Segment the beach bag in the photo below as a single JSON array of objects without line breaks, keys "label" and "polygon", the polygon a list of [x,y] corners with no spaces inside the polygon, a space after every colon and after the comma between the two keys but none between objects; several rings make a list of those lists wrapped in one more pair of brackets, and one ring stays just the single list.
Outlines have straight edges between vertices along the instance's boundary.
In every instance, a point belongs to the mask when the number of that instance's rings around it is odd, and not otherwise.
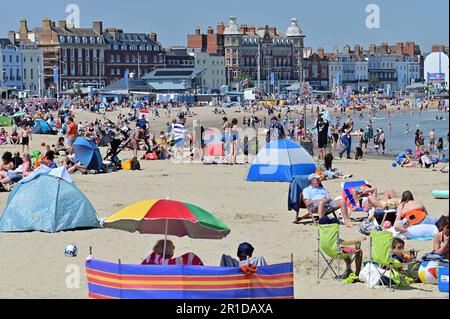
[{"label": "beach bag", "polygon": [[373,288],[377,285],[380,285],[381,275],[384,271],[379,266],[372,263],[368,262],[360,272],[359,277],[359,279],[363,282],[365,282],[368,288]]},{"label": "beach bag", "polygon": [[145,155],[145,159],[148,160],[158,160],[158,156],[156,152],[152,152],[154,153],[146,154]]},{"label": "beach bag", "polygon": [[137,158],[135,157],[134,157],[131,162],[131,170],[140,170],[141,168],[140,164]]},{"label": "beach bag", "polygon": [[418,274],[419,269],[421,265],[421,263],[417,262],[412,262],[408,264],[407,263],[408,268],[409,269],[405,270],[405,275],[413,280],[412,281],[412,282],[419,283],[420,281]]},{"label": "beach bag", "polygon": [[393,269],[389,271],[386,271],[383,276],[388,278],[387,282],[389,282],[389,276],[391,279],[392,283],[396,284],[394,285],[399,285],[400,283],[400,287],[406,287],[410,285],[414,280],[411,278],[405,275],[403,281],[401,275],[397,270]]},{"label": "beach bag", "polygon": [[121,162],[122,169],[125,170],[131,170],[132,162],[131,160],[129,160]]},{"label": "beach bag", "polygon": [[375,231],[380,231],[382,230],[381,226],[377,225],[372,221],[367,218],[363,220],[359,227],[359,232],[364,235],[369,236],[372,230]]}]

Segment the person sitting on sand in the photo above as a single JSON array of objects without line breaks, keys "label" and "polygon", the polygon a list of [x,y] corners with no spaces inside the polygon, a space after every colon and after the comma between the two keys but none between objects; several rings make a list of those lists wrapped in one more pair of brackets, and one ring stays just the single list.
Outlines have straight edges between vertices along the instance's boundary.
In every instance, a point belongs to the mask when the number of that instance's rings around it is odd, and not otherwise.
[{"label": "person sitting on sand", "polygon": [[17,168],[15,170],[3,171],[0,172],[0,185],[4,186],[8,184],[13,184],[18,182],[23,178],[29,175],[32,171],[31,156],[28,154],[23,154],[21,157],[23,163]]},{"label": "person sitting on sand", "polygon": [[310,212],[311,212],[317,209],[320,218],[324,217],[328,208],[339,208],[343,214],[344,224],[348,227],[353,227],[351,223],[349,218],[347,206],[345,201],[341,199],[333,200],[331,199],[329,193],[321,185],[320,179],[320,175],[316,174],[311,174],[308,179],[311,185],[303,190],[303,198],[306,206]]},{"label": "person sitting on sand", "polygon": [[266,266],[267,262],[265,261],[264,257],[260,256],[256,257],[257,256],[253,257],[254,247],[250,243],[244,242],[239,245],[237,252],[237,256],[239,261],[235,259],[228,255],[222,255],[220,267],[239,267],[245,265],[251,265],[259,267],[262,266]]},{"label": "person sitting on sand", "polygon": [[83,174],[87,174],[88,172],[86,168],[76,159],[74,151],[72,147],[68,149],[68,154],[64,159],[64,164],[67,169],[69,174],[72,174],[78,171],[82,173]]},{"label": "person sitting on sand", "polygon": [[434,236],[433,247],[433,252],[442,255],[444,259],[448,260],[449,258],[449,218],[447,215],[446,217],[440,225],[439,228],[439,233],[438,233]]},{"label": "person sitting on sand", "polygon": [[59,153],[61,155],[62,151],[63,153],[67,152],[68,148],[65,144],[64,141],[65,141],[64,137],[59,137],[57,143],[55,147],[55,152]]},{"label": "person sitting on sand", "polygon": [[404,167],[406,165],[411,166],[409,165],[413,165],[413,163],[410,157],[408,156],[411,156],[413,154],[412,149],[409,148],[404,151],[406,152],[402,152],[397,156],[396,161],[399,166],[400,164],[400,167]]},{"label": "person sitting on sand", "polygon": [[48,151],[47,151],[41,161],[41,165],[44,165],[51,169],[57,168],[57,164],[54,161],[55,154],[54,151],[50,150]]},{"label": "person sitting on sand", "polygon": [[[173,258],[175,249],[175,247],[172,241],[168,240],[167,239],[166,244],[164,240],[159,240],[153,248],[153,252],[140,264],[143,265],[183,265],[202,266],[204,265],[202,261],[198,256],[193,253],[187,253],[177,258]],[[164,245],[166,245],[165,250],[164,249]]]},{"label": "person sitting on sand", "polygon": [[10,170],[14,170],[15,169],[13,160],[13,156],[11,152],[5,152],[2,156],[2,163],[0,163],[0,171],[2,171],[6,172]]}]

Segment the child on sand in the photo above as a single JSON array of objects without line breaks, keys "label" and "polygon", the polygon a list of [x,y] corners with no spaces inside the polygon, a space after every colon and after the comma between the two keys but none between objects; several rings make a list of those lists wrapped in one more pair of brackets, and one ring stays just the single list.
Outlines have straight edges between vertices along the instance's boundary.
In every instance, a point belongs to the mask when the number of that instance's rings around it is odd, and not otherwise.
[{"label": "child on sand", "polygon": [[27,152],[29,152],[29,143],[32,139],[32,135],[31,132],[28,127],[26,123],[22,124],[22,128],[19,134],[22,140],[21,145],[22,143],[22,153],[24,153],[26,147]]}]

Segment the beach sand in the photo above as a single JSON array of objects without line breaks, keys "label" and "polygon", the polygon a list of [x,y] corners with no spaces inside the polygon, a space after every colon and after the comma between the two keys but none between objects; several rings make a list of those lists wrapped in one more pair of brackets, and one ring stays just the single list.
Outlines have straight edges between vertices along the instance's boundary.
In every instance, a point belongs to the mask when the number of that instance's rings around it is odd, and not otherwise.
[{"label": "beach sand", "polygon": [[[142,171],[124,171],[99,175],[73,175],[76,184],[92,203],[101,217],[106,217],[129,205],[141,200],[149,199],[168,198],[195,204],[214,214],[231,228],[231,234],[223,240],[201,240],[171,237],[176,247],[176,255],[191,251],[199,255],[206,265],[218,266],[222,253],[235,256],[238,244],[247,240],[255,246],[255,255],[263,255],[270,264],[290,262],[291,252],[294,256],[295,272],[295,298],[306,298],[443,298],[436,285],[415,284],[410,288],[391,293],[382,288],[370,289],[361,283],[347,285],[327,277],[323,280],[317,281],[317,229],[311,225],[293,225],[294,213],[287,211],[288,183],[252,183],[244,181],[248,165],[229,166],[225,165],[177,164],[170,161],[141,161]],[[115,262],[120,258],[123,264],[138,264],[150,252],[155,242],[164,236],[134,234],[107,229],[50,234],[40,233],[0,233],[0,250],[2,275],[0,279],[0,298],[87,298],[87,285],[84,263],[89,253],[89,246],[93,246],[93,256],[98,259]],[[416,199],[424,203],[430,213],[437,218],[448,211],[448,200],[433,199],[430,192],[434,189],[448,189],[448,175],[420,168],[392,168],[390,158],[355,160],[336,160],[334,166],[354,175],[354,180],[365,179],[380,190],[393,185],[398,191],[411,190]],[[407,247],[420,250],[419,255],[432,250],[432,241],[407,241]],[[325,181],[325,186],[333,197],[341,196],[341,180]],[[213,115],[211,108],[199,111],[205,123],[221,123],[220,116]],[[31,149],[40,149],[41,141],[56,142],[56,136],[34,136]],[[64,257],[64,248],[69,244],[76,244],[79,250],[77,258]],[[356,226],[350,230],[341,226],[342,238],[349,239],[360,236]],[[79,287],[67,288],[77,271],[79,269]],[[96,118],[91,114],[77,112],[77,121]],[[159,119],[151,125],[159,131],[168,119]],[[8,194],[0,192],[0,211],[4,209]],[[364,260],[368,258],[369,240],[363,242]],[[2,146],[0,152],[7,150],[20,150],[20,147]],[[121,154],[121,158],[132,156],[128,151]],[[230,113],[229,119],[235,116]]]}]

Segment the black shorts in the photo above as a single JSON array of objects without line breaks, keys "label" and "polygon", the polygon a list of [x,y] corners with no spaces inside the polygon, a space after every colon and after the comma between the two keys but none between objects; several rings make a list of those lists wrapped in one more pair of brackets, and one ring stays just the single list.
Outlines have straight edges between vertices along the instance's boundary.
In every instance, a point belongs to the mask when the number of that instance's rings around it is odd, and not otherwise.
[{"label": "black shorts", "polygon": [[328,137],[326,136],[319,136],[318,141],[318,147],[321,148],[326,148],[328,143]]},{"label": "black shorts", "polygon": [[29,137],[22,137],[22,143],[20,144],[25,145],[29,145]]}]

